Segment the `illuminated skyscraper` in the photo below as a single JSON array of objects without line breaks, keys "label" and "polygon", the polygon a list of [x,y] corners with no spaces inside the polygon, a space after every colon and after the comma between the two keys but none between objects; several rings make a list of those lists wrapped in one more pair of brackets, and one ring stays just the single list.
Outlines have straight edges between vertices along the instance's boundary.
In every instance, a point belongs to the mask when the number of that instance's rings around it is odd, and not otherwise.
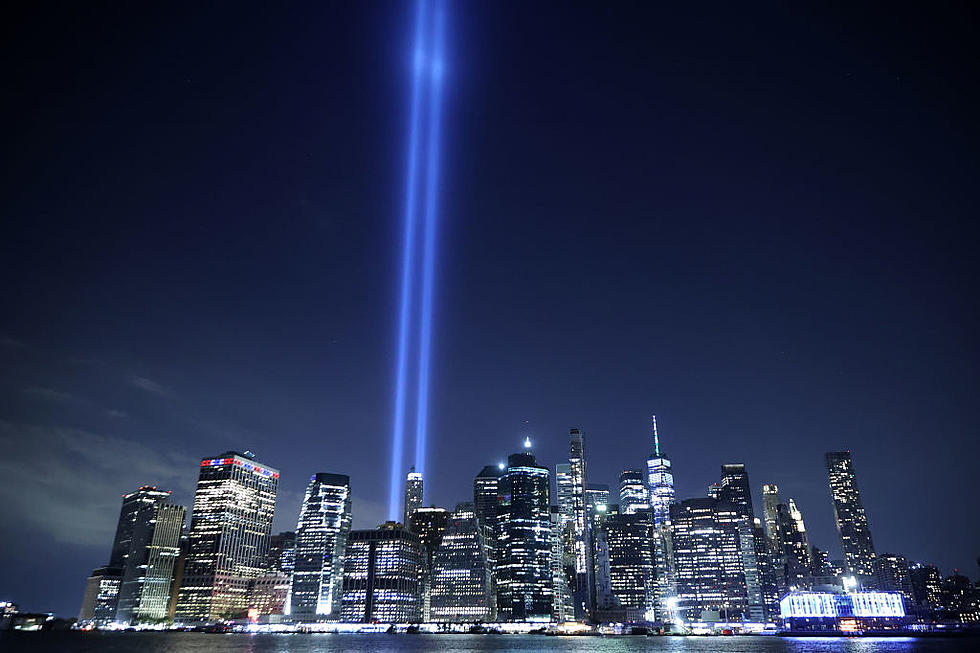
[{"label": "illuminated skyscraper", "polygon": [[793,499],[790,499],[790,505],[778,504],[776,517],[777,529],[777,545],[776,556],[778,569],[777,574],[781,594],[787,591],[805,589],[812,565],[810,557],[810,548],[802,516]]},{"label": "illuminated skyscraper", "polygon": [[735,507],[710,498],[685,500],[671,508],[671,520],[675,581],[679,612],[688,620],[699,621],[703,611],[717,611],[721,619],[738,620],[750,617],[743,557],[744,552],[738,527],[745,522]]},{"label": "illuminated skyscraper", "polygon": [[608,516],[604,521],[605,540],[608,550],[610,589],[615,601],[615,609],[623,611],[623,620],[635,622],[651,618],[656,605],[655,553],[654,548],[654,529],[651,516],[647,510],[633,513]]},{"label": "illuminated skyscraper", "polygon": [[741,515],[751,520],[754,516],[753,506],[750,486],[747,471],[744,464],[723,464],[721,470],[721,488],[719,499],[733,505]]},{"label": "illuminated skyscraper", "polygon": [[[558,506],[552,505],[551,510],[551,572],[554,597],[552,615],[552,620],[558,622],[574,620],[574,600],[569,578],[566,562],[569,558],[567,545],[561,512]],[[569,530],[572,524],[569,522]]]},{"label": "illuminated skyscraper", "polygon": [[942,597],[943,593],[942,582],[942,577],[938,569],[932,565],[915,563],[910,566],[909,575],[912,588],[914,605],[931,610],[937,610],[942,608]]},{"label": "illuminated skyscraper", "polygon": [[844,560],[849,572],[862,577],[865,581],[874,575],[874,563],[875,553],[866,513],[860,496],[850,451],[828,452],[825,456],[833,502],[836,522],[840,536]]},{"label": "illuminated skyscraper", "polygon": [[176,608],[176,619],[185,623],[214,621],[222,618],[241,615],[247,610],[249,581],[262,574],[266,560],[280,472],[256,461],[254,454],[229,451],[217,457],[202,459],[189,533],[188,552]]},{"label": "illuminated skyscraper", "polygon": [[123,573],[116,620],[122,623],[142,623],[162,620],[168,617],[174,565],[180,551],[180,541],[186,514],[186,508],[168,502],[170,493],[146,486],[124,497],[121,523],[125,518],[129,549],[123,557]]},{"label": "illuminated skyscraper", "polygon": [[775,620],[779,613],[779,600],[778,585],[773,550],[770,541],[764,530],[760,518],[754,518],[752,531],[756,557],[756,564],[758,569],[760,589],[765,610],[765,619],[770,620]]},{"label": "illuminated skyscraper", "polygon": [[497,596],[498,618],[509,621],[550,620],[553,607],[553,591],[551,575],[551,535],[550,482],[548,469],[537,464],[534,455],[528,451],[508,456],[508,466],[499,484],[499,559],[497,565]]},{"label": "illuminated skyscraper", "polygon": [[780,502],[779,489],[775,484],[764,484],[762,488],[764,520],[766,534],[770,541],[770,543],[774,548],[778,541],[777,514],[777,507]]},{"label": "illuminated skyscraper", "polygon": [[387,522],[377,529],[352,531],[349,537],[344,570],[341,618],[344,622],[365,623],[401,623],[419,621],[421,617],[421,600],[419,584],[421,552],[418,536],[395,522]]},{"label": "illuminated skyscraper", "polygon": [[574,526],[572,543],[575,563],[575,575],[573,591],[575,604],[575,618],[584,618],[593,607],[592,603],[594,580],[592,576],[593,565],[591,558],[591,536],[587,519],[586,478],[586,466],[584,436],[578,427],[569,430],[569,464],[568,469],[571,498],[571,514]]},{"label": "illuminated skyscraper", "polygon": [[293,618],[300,620],[312,620],[333,614],[339,608],[346,547],[352,523],[350,479],[346,474],[318,473],[311,477],[301,508],[296,530],[296,548],[290,601]]},{"label": "illuminated skyscraper", "polygon": [[495,620],[495,601],[492,591],[490,571],[485,553],[482,530],[476,517],[473,504],[459,504],[451,517],[432,560],[430,612],[432,622],[482,622]]},{"label": "illuminated skyscraper", "polygon": [[649,491],[655,526],[659,527],[670,522],[670,507],[675,501],[675,495],[673,477],[670,459],[661,452],[655,414],[652,418],[652,425],[654,440],[654,449],[647,463]]},{"label": "illuminated skyscraper", "polygon": [[619,492],[620,512],[625,514],[650,511],[649,491],[646,476],[641,469],[626,469],[619,476]]},{"label": "illuminated skyscraper", "polygon": [[406,478],[404,504],[404,519],[403,524],[408,527],[412,513],[423,505],[423,478],[421,473],[416,472],[414,467],[412,467]]},{"label": "illuminated skyscraper", "polygon": [[419,507],[411,514],[409,526],[411,531],[418,535],[422,546],[420,595],[422,600],[422,621],[429,621],[430,615],[433,561],[436,552],[440,544],[444,533],[449,524],[449,512],[443,508],[435,507]]},{"label": "illuminated skyscraper", "polygon": [[504,472],[505,466],[502,462],[498,465],[489,465],[484,467],[474,480],[474,512],[481,529],[486,550],[487,561],[491,574],[491,580],[495,584],[496,574],[495,567],[498,556],[498,503],[499,481]]}]

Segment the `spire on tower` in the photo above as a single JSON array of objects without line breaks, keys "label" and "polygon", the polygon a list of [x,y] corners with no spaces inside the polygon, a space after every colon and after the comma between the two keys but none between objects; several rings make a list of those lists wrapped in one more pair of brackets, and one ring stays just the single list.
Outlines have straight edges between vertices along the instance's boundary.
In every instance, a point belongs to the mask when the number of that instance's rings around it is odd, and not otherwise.
[{"label": "spire on tower", "polygon": [[656,416],[652,414],[652,426],[654,438],[654,443],[655,447],[654,452],[656,456],[660,457],[659,436],[657,430]]}]

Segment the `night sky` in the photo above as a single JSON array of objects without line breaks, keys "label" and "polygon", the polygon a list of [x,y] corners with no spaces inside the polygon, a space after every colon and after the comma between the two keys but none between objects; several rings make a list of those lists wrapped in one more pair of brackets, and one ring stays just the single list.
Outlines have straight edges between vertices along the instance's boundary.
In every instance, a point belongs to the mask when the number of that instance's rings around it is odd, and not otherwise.
[{"label": "night sky", "polygon": [[[450,9],[440,247],[426,501],[449,507],[472,496],[472,478],[484,465],[501,460],[531,434],[539,460],[551,467],[567,458],[567,429],[585,430],[590,482],[614,484],[622,468],[642,466],[650,449],[649,414],[656,412],[664,449],[674,460],[678,498],[702,496],[725,462],[746,462],[759,508],[761,484],[772,481],[799,503],[813,544],[841,557],[822,453],[850,448],[877,549],[977,575],[980,394],[977,288],[980,28],[976,6],[814,7],[675,3],[565,7],[565,3],[453,2]],[[175,500],[190,504],[200,457],[247,448],[283,472],[275,528],[293,529],[306,480],[317,470],[351,475],[356,528],[374,527],[386,514],[412,10],[408,3],[24,3],[2,19],[4,149],[0,230],[0,600],[75,616],[89,571],[107,562],[121,494],[146,483],[173,489]]]}]

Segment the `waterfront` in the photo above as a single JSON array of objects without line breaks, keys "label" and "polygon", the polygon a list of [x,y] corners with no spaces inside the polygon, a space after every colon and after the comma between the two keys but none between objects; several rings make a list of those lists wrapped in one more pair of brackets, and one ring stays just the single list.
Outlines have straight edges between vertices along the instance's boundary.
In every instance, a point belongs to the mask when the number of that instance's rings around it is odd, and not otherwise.
[{"label": "waterfront", "polygon": [[440,635],[268,634],[138,633],[97,633],[63,632],[59,633],[0,633],[0,648],[6,653],[126,653],[134,651],[142,653],[392,653],[411,651],[522,653],[530,651],[553,651],[626,653],[636,651],[744,653],[759,651],[766,653],[818,653],[842,651],[849,653],[916,653],[963,652],[976,650],[977,638],[787,638],[771,636],[683,637],[549,637],[538,635]]}]

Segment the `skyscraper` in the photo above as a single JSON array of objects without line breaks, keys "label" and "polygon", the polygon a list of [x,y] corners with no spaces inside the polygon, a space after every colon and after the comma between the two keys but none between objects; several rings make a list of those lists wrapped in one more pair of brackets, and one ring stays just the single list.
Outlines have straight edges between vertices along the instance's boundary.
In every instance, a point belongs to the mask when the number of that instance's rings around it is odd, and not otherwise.
[{"label": "skyscraper", "polygon": [[875,560],[876,575],[875,579],[876,589],[882,591],[892,591],[902,593],[907,603],[912,603],[914,599],[914,593],[911,579],[909,563],[905,557],[901,555],[886,553],[876,555]]},{"label": "skyscraper", "polygon": [[834,508],[835,519],[840,536],[844,560],[849,572],[858,575],[866,581],[874,575],[874,563],[875,553],[866,513],[860,496],[850,451],[828,452],[825,456]]},{"label": "skyscraper", "polygon": [[201,461],[189,536],[188,553],[178,599],[175,618],[183,622],[205,622],[242,614],[247,609],[249,581],[261,575],[267,554],[279,479],[279,471],[256,461],[253,453],[229,451],[214,458],[206,458]]},{"label": "skyscraper", "polygon": [[684,500],[672,507],[670,520],[673,533],[673,557],[678,609],[688,620],[701,621],[703,611],[716,612],[722,620],[750,618],[743,561],[743,549],[738,528],[744,521],[734,506],[709,498]]},{"label": "skyscraper", "polygon": [[646,620],[651,617],[656,605],[656,594],[654,535],[652,517],[647,510],[625,514],[611,515],[604,520],[605,539],[608,550],[610,586],[618,610],[622,611],[624,620],[633,622]]},{"label": "skyscraper", "polygon": [[122,568],[107,566],[95,569],[87,580],[78,619],[81,624],[92,624],[98,626],[104,626],[114,621],[118,605],[118,596],[122,578]]},{"label": "skyscraper", "polygon": [[661,452],[655,414],[652,418],[652,426],[654,441],[654,447],[653,452],[647,462],[648,477],[650,500],[653,511],[655,527],[661,526],[670,522],[670,507],[675,501],[675,495],[673,477],[670,459]]},{"label": "skyscraper", "polygon": [[733,505],[741,515],[750,519],[754,518],[754,513],[751,492],[747,471],[744,464],[723,464],[721,468],[721,488],[719,499]]},{"label": "skyscraper", "polygon": [[180,541],[186,514],[186,508],[169,502],[170,493],[160,491],[150,487],[144,487],[125,496],[123,514],[127,520],[129,551],[124,555],[122,581],[119,592],[119,601],[116,620],[123,623],[139,623],[163,620],[168,617],[174,565],[180,551]]},{"label": "skyscraper", "polygon": [[650,507],[649,492],[646,476],[641,469],[628,469],[621,472],[619,479],[619,491],[620,513],[627,514],[649,511]]},{"label": "skyscraper", "polygon": [[780,502],[779,488],[774,484],[763,484],[762,489],[763,505],[765,528],[766,534],[770,541],[774,548],[778,540],[777,518],[777,507]]},{"label": "skyscraper", "polygon": [[403,523],[407,529],[412,513],[423,505],[423,478],[421,473],[416,472],[414,467],[412,467],[406,478],[404,502],[404,519]]},{"label": "skyscraper", "polygon": [[506,473],[500,478],[499,531],[500,556],[497,565],[497,591],[498,617],[508,621],[550,620],[553,606],[553,590],[551,576],[551,523],[549,470],[545,467],[538,465],[533,454],[529,451],[509,455]]},{"label": "skyscraper", "polygon": [[429,621],[430,617],[433,560],[436,551],[440,545],[444,533],[449,524],[449,512],[443,508],[437,507],[419,507],[411,514],[409,526],[410,530],[418,535],[422,549],[422,555],[420,567],[420,594],[422,601],[422,621]]},{"label": "skyscraper", "polygon": [[910,566],[909,575],[913,593],[913,602],[916,606],[930,610],[937,610],[942,608],[942,577],[937,567],[927,564],[915,563]]},{"label": "skyscraper", "polygon": [[485,553],[486,549],[483,540],[483,532],[475,515],[473,504],[460,504],[453,513],[432,560],[430,610],[431,620],[439,622],[481,622],[494,620],[496,602],[492,592],[491,576]]},{"label": "skyscraper", "polygon": [[571,515],[574,523],[572,543],[575,563],[575,575],[573,591],[576,618],[584,618],[592,608],[593,585],[591,552],[592,548],[586,509],[586,465],[584,435],[578,427],[569,430],[569,483],[571,494]]},{"label": "skyscraper", "polygon": [[341,617],[344,622],[365,623],[373,622],[390,623],[401,623],[417,621],[421,618],[421,600],[419,586],[421,551],[418,536],[396,522],[387,522],[377,529],[351,531],[349,538],[344,569]]},{"label": "skyscraper", "polygon": [[[559,506],[552,505],[551,510],[551,574],[554,597],[552,615],[552,620],[560,623],[574,619],[574,600],[566,563],[568,559],[565,532],[565,527]],[[571,529],[571,521],[567,525]]]},{"label": "skyscraper", "polygon": [[293,618],[300,620],[309,620],[326,617],[338,610],[342,587],[344,559],[352,521],[350,480],[346,474],[318,473],[312,476],[306,490],[296,529],[296,548],[290,601]]},{"label": "skyscraper", "polygon": [[498,503],[499,479],[504,474],[505,464],[485,466],[474,479],[474,509],[475,515],[481,529],[486,550],[487,561],[491,574],[491,582],[495,583],[496,574],[495,567],[498,556]]},{"label": "skyscraper", "polygon": [[735,506],[709,498],[705,499],[691,499],[675,504],[671,511],[671,521],[676,591],[680,609],[690,619],[699,620],[703,611],[716,611],[722,619],[750,618],[744,563],[745,548],[740,535],[740,527],[745,524]]}]

